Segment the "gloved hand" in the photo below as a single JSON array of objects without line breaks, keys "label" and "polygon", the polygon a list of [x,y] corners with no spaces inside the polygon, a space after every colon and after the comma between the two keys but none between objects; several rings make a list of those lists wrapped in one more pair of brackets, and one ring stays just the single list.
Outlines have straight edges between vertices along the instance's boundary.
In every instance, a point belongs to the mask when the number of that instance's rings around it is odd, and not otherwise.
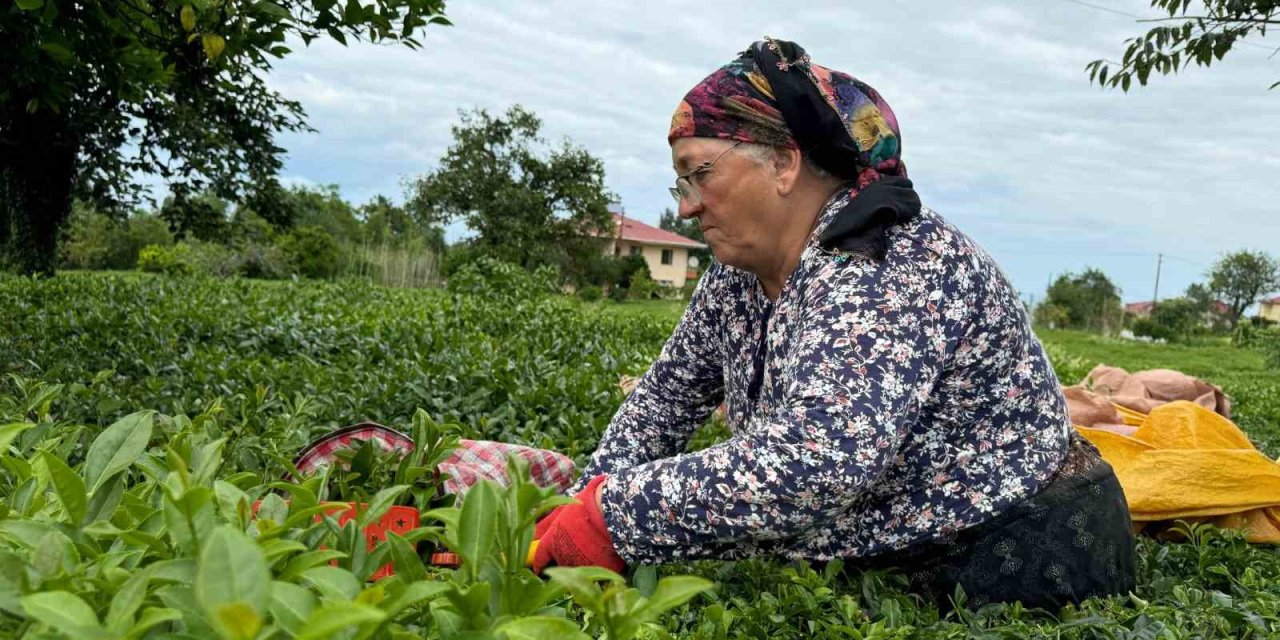
[{"label": "gloved hand", "polygon": [[579,503],[560,506],[550,513],[536,526],[535,534],[539,541],[532,565],[533,572],[540,573],[548,566],[598,566],[617,572],[623,571],[626,565],[613,546],[598,504],[597,494],[602,483],[608,478],[605,474],[592,479],[582,491],[574,497]]}]

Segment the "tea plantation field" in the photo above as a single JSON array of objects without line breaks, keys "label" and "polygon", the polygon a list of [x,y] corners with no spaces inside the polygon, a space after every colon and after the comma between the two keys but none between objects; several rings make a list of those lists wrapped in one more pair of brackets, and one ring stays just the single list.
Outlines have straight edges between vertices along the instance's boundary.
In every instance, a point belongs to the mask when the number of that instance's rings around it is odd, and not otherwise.
[{"label": "tea plantation field", "polygon": [[[326,477],[281,483],[293,454],[316,434],[368,419],[447,442],[456,435],[554,448],[584,462],[621,399],[618,377],[643,373],[678,318],[677,305],[585,305],[566,298],[379,288],[360,283],[262,282],[73,273],[42,281],[0,276],[0,637],[55,638],[410,638],[688,637],[693,638],[1280,638],[1280,550],[1247,545],[1230,532],[1194,528],[1189,542],[1140,542],[1140,588],[1134,594],[1049,613],[1002,605],[940,613],[903,589],[897,575],[772,561],[706,562],[633,570],[626,583],[594,571],[562,572],[545,582],[520,567],[535,515],[557,501],[530,486],[486,487],[463,505],[424,514],[423,527],[366,552],[354,528],[321,516],[332,489]],[[1056,331],[1043,336],[1062,379],[1074,382],[1098,361],[1129,368],[1173,367],[1217,382],[1236,400],[1238,423],[1272,456],[1280,454],[1280,376],[1256,354],[1225,345],[1183,348],[1125,343]],[[370,489],[364,521],[432,485],[421,459],[393,474],[395,485]],[[446,545],[463,557],[457,571],[424,566],[413,548],[419,542]],[[396,577],[367,585],[363,580],[386,561],[395,564]],[[724,429],[711,424],[697,441],[713,440]]]}]

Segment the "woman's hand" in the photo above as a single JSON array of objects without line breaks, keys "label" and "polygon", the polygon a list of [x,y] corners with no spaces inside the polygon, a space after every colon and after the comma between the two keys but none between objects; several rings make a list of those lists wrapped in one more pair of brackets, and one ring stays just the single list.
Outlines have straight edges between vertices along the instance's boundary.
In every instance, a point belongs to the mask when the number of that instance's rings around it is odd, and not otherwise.
[{"label": "woman's hand", "polygon": [[604,474],[592,479],[575,498],[579,502],[558,507],[541,520],[534,531],[539,543],[533,559],[532,568],[537,574],[548,566],[599,566],[619,573],[625,569],[625,563],[616,552],[609,535],[603,517],[600,489],[607,479]]}]

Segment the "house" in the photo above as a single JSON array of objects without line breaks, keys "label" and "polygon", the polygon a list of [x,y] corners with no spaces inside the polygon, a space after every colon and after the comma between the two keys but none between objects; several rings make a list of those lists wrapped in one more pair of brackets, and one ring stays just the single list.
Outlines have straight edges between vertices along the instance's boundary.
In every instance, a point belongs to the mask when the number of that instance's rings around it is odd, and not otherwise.
[{"label": "house", "polygon": [[1131,314],[1137,317],[1144,318],[1148,317],[1156,304],[1151,301],[1144,301],[1125,304],[1124,309],[1126,313]]},{"label": "house", "polygon": [[690,249],[706,249],[707,245],[659,228],[644,223],[613,211],[614,233],[603,249],[608,255],[641,255],[645,260],[652,279],[660,284],[679,288],[684,286],[687,280],[696,276],[696,270],[690,269],[689,254]]},{"label": "house", "polygon": [[1258,314],[1261,318],[1275,322],[1280,323],[1280,296],[1260,301],[1260,309]]}]

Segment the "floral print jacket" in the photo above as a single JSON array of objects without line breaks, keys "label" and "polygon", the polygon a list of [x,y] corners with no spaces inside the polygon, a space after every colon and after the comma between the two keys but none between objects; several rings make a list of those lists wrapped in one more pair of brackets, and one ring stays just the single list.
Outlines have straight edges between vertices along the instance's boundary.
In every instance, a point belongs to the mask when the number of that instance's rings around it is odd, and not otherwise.
[{"label": "floral print jacket", "polygon": [[[985,522],[1048,484],[1066,455],[1070,426],[1058,381],[1011,284],[989,255],[938,214],[926,208],[912,221],[889,229],[888,255],[881,261],[824,251],[816,239],[848,196],[837,196],[825,208],[797,267],[774,302],[767,299],[753,274],[716,262],[702,278],[683,317],[654,364],[614,416],[579,484],[600,473],[612,476],[601,493],[606,524],[619,555],[630,563],[770,554],[818,560],[870,556],[939,537]],[[682,453],[690,436],[724,399],[732,438],[698,452]]]}]

